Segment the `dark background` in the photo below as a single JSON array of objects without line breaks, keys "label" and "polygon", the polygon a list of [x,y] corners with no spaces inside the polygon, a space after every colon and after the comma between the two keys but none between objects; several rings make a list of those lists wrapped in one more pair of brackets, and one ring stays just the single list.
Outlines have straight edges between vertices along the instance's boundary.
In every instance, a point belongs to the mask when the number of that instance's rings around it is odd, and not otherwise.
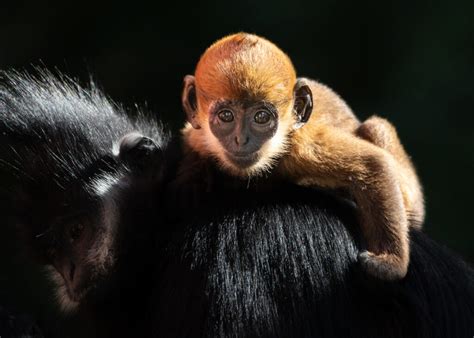
[{"label": "dark background", "polygon": [[[180,94],[183,76],[192,72],[200,55],[211,42],[227,34],[242,31],[252,32],[269,38],[290,55],[299,74],[317,79],[329,85],[343,96],[362,120],[373,114],[385,116],[397,126],[400,136],[417,167],[426,192],[427,216],[425,231],[472,262],[474,258],[474,223],[472,213],[472,196],[474,165],[474,1],[415,1],[403,3],[350,1],[346,2],[251,0],[227,2],[211,1],[190,2],[176,1],[141,3],[137,1],[93,2],[64,1],[54,5],[43,1],[0,3],[0,69],[31,69],[33,65],[43,65],[51,69],[56,68],[86,83],[90,72],[109,96],[129,106],[138,103],[157,113],[176,131],[181,126],[184,117],[180,107]],[[34,282],[20,265],[10,260],[9,238],[0,238],[0,264],[16,268],[16,272],[0,274],[0,300],[19,294],[26,299],[34,294],[29,285]],[[4,288],[16,285],[12,291]]]}]

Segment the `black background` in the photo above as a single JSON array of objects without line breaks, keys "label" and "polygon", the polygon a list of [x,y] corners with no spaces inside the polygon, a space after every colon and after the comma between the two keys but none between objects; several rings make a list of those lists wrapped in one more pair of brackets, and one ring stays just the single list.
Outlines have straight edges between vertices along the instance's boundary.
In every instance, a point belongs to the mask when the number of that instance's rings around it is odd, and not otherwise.
[{"label": "black background", "polygon": [[[56,68],[86,83],[90,72],[102,88],[115,100],[130,106],[137,103],[160,115],[176,132],[182,124],[184,116],[179,102],[183,76],[192,73],[200,55],[210,43],[224,35],[240,31],[255,33],[267,37],[289,54],[299,74],[317,79],[331,86],[344,97],[362,120],[375,113],[386,117],[397,126],[400,136],[417,167],[426,192],[427,212],[425,231],[472,262],[474,258],[474,223],[472,213],[472,196],[474,165],[474,1],[389,2],[381,1],[290,1],[201,1],[192,2],[174,1],[141,3],[137,1],[91,2],[63,1],[55,4],[42,1],[0,3],[0,69],[32,69],[32,65],[43,65],[50,69]],[[1,265],[9,259],[8,238],[0,238]],[[12,278],[0,275],[0,288],[12,283]],[[28,280],[14,284],[23,292]],[[28,274],[16,273],[22,278],[28,279]]]}]

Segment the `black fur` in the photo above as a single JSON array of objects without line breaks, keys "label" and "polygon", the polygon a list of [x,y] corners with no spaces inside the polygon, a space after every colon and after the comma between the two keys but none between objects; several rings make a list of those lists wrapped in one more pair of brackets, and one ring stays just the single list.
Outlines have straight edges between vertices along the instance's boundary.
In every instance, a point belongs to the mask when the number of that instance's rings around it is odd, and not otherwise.
[{"label": "black fur", "polygon": [[412,231],[412,252],[410,269],[406,278],[398,282],[383,282],[367,277],[357,263],[358,241],[352,232],[355,217],[351,205],[325,193],[285,186],[281,183],[272,187],[254,189],[245,184],[242,189],[225,187],[217,177],[216,189],[201,196],[198,211],[182,220],[182,231],[174,240],[175,245],[164,268],[156,299],[158,309],[155,323],[157,336],[166,337],[200,336],[205,337],[469,337],[474,331],[474,272],[465,263],[418,231]]},{"label": "black fur", "polygon": [[[97,180],[106,175],[113,176],[119,182],[125,183],[133,173],[113,152],[113,148],[119,148],[118,142],[126,133],[137,132],[154,140],[158,147],[164,147],[169,137],[158,123],[139,112],[133,120],[127,116],[123,108],[111,102],[92,84],[90,89],[81,88],[77,83],[63,76],[57,77],[43,71],[38,78],[14,72],[2,74],[2,86],[0,86],[0,193],[4,201],[11,203],[4,209],[17,212],[14,216],[25,217],[24,208],[31,207],[42,213],[52,213],[59,214],[69,207],[77,208],[82,204],[94,204],[98,198],[94,186]],[[47,230],[47,222],[28,227],[33,233],[29,234],[30,238]]]},{"label": "black fur", "polygon": [[169,137],[158,123],[139,111],[132,120],[122,107],[110,101],[92,83],[90,89],[84,89],[72,80],[63,76],[59,78],[43,71],[38,78],[14,72],[2,73],[3,84],[0,88],[0,149],[2,156],[0,161],[2,172],[17,176],[19,182],[29,184],[40,179],[51,180],[51,188],[58,188],[64,191],[64,186],[75,180],[84,183],[84,176],[89,177],[94,170],[108,169],[113,146],[127,133],[138,132],[154,140],[160,148],[166,143]]},{"label": "black fur", "polygon": [[0,306],[0,337],[11,338],[15,337],[30,338],[40,338],[44,337],[41,331],[38,327],[34,320],[30,316],[23,314],[15,314],[8,311]]}]

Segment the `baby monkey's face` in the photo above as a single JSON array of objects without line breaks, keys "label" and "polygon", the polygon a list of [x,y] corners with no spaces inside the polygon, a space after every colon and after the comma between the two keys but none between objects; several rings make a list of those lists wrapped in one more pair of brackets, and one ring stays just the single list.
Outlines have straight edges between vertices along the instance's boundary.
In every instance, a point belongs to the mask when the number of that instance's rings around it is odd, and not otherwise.
[{"label": "baby monkey's face", "polygon": [[220,100],[209,106],[208,118],[209,128],[212,133],[218,140],[223,150],[222,154],[224,162],[229,166],[233,167],[240,172],[244,172],[258,165],[263,157],[261,152],[265,144],[269,142],[275,135],[279,126],[278,112],[276,107],[271,103],[263,101],[227,100]]},{"label": "baby monkey's face", "polygon": [[280,82],[274,87],[267,87],[268,92],[263,95],[256,91],[252,92],[241,88],[228,95],[222,90],[215,92],[220,86],[216,87],[214,91],[206,91],[196,85],[194,76],[189,75],[184,78],[183,107],[187,115],[188,125],[187,129],[188,145],[202,154],[215,158],[220,166],[228,173],[232,175],[247,178],[264,174],[272,169],[280,157],[287,151],[292,131],[302,126],[308,120],[312,110],[312,93],[305,80],[297,80],[296,85],[290,85],[287,96],[273,95],[276,99],[271,99],[272,93],[282,93]]}]

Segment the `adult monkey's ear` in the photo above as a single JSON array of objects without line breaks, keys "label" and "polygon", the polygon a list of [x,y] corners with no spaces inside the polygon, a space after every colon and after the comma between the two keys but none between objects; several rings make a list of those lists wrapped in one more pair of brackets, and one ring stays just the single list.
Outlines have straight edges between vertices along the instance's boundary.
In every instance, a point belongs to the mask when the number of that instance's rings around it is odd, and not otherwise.
[{"label": "adult monkey's ear", "polygon": [[187,121],[191,124],[194,129],[200,129],[201,127],[198,122],[196,116],[197,118],[197,103],[195,83],[195,77],[191,75],[186,75],[184,78],[184,86],[182,94],[182,105],[187,117]]},{"label": "adult monkey's ear", "polygon": [[297,129],[303,126],[309,119],[311,115],[313,108],[313,99],[312,92],[309,86],[307,79],[302,78],[298,78],[296,83],[294,87],[294,104],[293,111],[296,117],[296,122],[294,125],[294,129]]},{"label": "adult monkey's ear", "polygon": [[142,170],[149,167],[153,167],[160,162],[163,162],[163,151],[154,140],[137,132],[130,132],[122,137],[119,141],[119,153],[118,155],[121,161],[129,166],[133,169],[141,171]]}]

